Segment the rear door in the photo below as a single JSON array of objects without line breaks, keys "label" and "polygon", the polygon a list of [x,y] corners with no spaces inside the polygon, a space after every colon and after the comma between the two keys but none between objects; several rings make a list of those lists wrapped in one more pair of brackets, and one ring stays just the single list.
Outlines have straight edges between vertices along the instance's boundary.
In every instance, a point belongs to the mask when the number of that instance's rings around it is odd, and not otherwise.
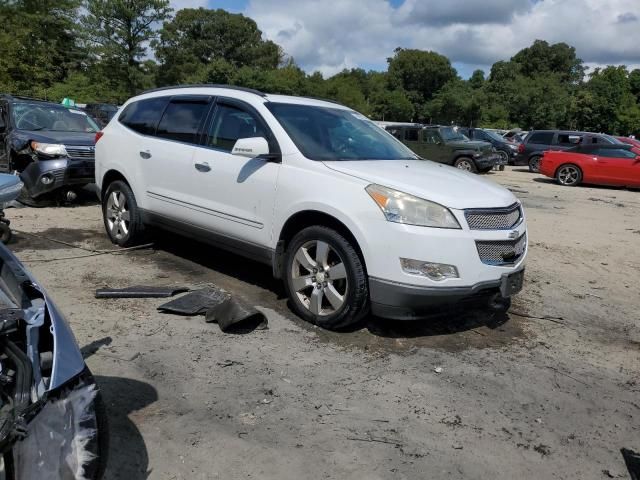
[{"label": "rear door", "polygon": [[212,97],[200,95],[181,95],[164,98],[164,103],[157,102],[157,107],[161,108],[157,127],[140,141],[134,154],[138,155],[144,184],[147,208],[158,215],[189,223],[193,221],[195,216],[192,207],[194,197],[191,187],[191,173],[193,156],[197,145],[200,141],[202,128],[212,102]]},{"label": "rear door", "polygon": [[214,110],[207,123],[202,147],[197,149],[190,168],[190,193],[195,197],[193,201],[197,206],[194,210],[194,223],[208,230],[217,232],[232,242],[236,239],[260,246],[267,246],[270,242],[277,178],[281,165],[258,157],[253,159],[230,154],[236,142],[239,138],[264,137],[269,143],[271,153],[280,153],[274,136],[266,123],[255,109],[244,102],[235,99],[217,98]]},{"label": "rear door", "polygon": [[526,146],[526,151],[529,156],[533,154],[538,154],[538,152],[542,152],[549,149],[555,142],[556,137],[554,132],[544,131],[540,131],[531,133],[527,141]]}]

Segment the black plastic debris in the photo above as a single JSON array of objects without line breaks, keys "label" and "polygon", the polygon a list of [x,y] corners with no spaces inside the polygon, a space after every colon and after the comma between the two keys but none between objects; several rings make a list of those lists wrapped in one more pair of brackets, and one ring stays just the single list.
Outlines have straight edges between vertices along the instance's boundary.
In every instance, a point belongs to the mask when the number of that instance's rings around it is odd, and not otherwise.
[{"label": "black plastic debris", "polygon": [[188,292],[190,289],[187,287],[163,286],[165,287],[149,286],[133,286],[119,289],[106,288],[96,289],[95,298],[168,298],[180,293]]},{"label": "black plastic debris", "polygon": [[631,480],[640,480],[640,454],[630,449],[622,448],[621,451],[623,457],[628,470],[630,474]]},{"label": "black plastic debris", "polygon": [[222,331],[226,333],[235,333],[239,334],[248,333],[257,329],[263,330],[268,328],[268,321],[264,314],[253,307],[240,300],[230,297],[219,304],[207,310],[205,316],[206,322],[212,323],[213,322],[217,323]]},{"label": "black plastic debris", "polygon": [[205,314],[207,310],[216,306],[223,302],[227,298],[229,298],[229,294],[215,287],[207,287],[193,291],[176,299],[159,306],[158,310],[162,312],[191,316],[196,315]]},{"label": "black plastic debris", "polygon": [[207,322],[212,323],[217,323],[222,331],[226,333],[248,333],[254,330],[267,328],[267,319],[260,311],[240,300],[234,298],[229,294],[215,287],[206,287],[191,292],[158,307],[159,311],[167,313],[190,316],[200,315],[204,314]]}]

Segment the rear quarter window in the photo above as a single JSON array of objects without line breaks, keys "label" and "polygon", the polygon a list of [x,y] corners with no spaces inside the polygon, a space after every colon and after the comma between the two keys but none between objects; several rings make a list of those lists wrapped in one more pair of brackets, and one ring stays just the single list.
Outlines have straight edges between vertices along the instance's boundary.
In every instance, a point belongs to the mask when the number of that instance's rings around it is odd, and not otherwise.
[{"label": "rear quarter window", "polygon": [[204,118],[209,109],[210,103],[208,97],[197,98],[179,99],[173,98],[165,109],[161,120],[158,126],[156,134],[157,137],[187,143],[198,143],[200,128]]},{"label": "rear quarter window", "polygon": [[155,135],[157,126],[164,111],[169,101],[169,97],[157,97],[133,102],[126,106],[118,118],[118,121],[125,126],[143,135]]}]

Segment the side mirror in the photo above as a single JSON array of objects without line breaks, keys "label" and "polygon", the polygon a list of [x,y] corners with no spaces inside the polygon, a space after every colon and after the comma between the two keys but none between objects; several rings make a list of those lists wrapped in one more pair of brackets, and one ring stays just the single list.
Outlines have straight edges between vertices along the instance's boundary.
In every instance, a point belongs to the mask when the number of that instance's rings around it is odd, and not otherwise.
[{"label": "side mirror", "polygon": [[252,159],[258,157],[270,161],[279,161],[280,157],[278,154],[270,154],[267,140],[263,137],[251,137],[249,138],[241,138],[237,140],[232,150],[231,154],[234,155]]}]

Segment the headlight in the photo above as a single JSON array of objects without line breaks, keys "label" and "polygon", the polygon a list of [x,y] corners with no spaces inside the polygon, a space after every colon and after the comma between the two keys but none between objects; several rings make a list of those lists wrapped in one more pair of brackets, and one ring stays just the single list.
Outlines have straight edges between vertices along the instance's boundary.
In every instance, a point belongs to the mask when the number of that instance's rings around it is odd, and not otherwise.
[{"label": "headlight", "polygon": [[388,221],[405,224],[440,228],[461,229],[460,225],[450,210],[443,206],[414,196],[379,185],[372,184],[366,187],[367,192],[380,208]]},{"label": "headlight", "polygon": [[49,156],[66,156],[67,152],[65,146],[61,144],[55,144],[43,143],[32,141],[31,144],[31,148],[35,151],[42,154]]},{"label": "headlight", "polygon": [[518,150],[518,146],[514,144],[508,144],[508,147],[513,150],[516,151]]}]

